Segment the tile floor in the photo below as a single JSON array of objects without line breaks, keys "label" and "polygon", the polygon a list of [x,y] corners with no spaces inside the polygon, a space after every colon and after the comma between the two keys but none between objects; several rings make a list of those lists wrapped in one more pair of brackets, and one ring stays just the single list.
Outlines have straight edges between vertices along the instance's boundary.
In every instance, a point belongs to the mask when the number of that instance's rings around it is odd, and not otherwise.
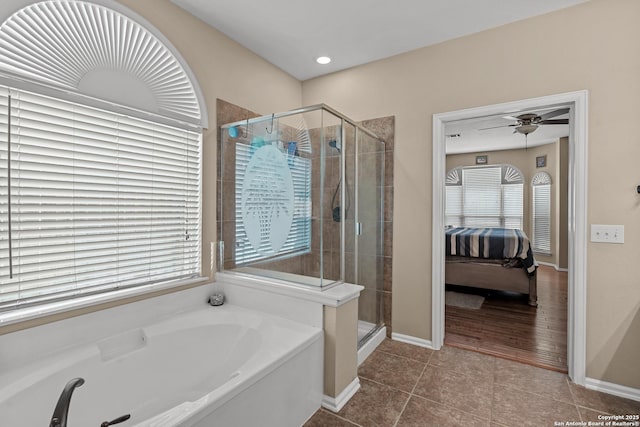
[{"label": "tile floor", "polygon": [[620,398],[586,389],[572,384],[564,374],[445,345],[439,352],[386,339],[359,368],[361,388],[337,415],[321,408],[303,427],[432,426],[436,427],[459,426],[489,426],[493,427],[532,426],[541,427],[559,425],[554,423],[580,422],[597,421],[600,414],[623,415],[640,413],[640,402]]}]

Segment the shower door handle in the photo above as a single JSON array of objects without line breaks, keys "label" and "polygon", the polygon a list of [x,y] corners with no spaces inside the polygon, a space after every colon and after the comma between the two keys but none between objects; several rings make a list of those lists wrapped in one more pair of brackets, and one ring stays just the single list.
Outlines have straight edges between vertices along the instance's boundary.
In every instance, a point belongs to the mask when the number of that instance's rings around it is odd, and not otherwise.
[{"label": "shower door handle", "polygon": [[362,235],[362,223],[358,222],[356,223],[355,224],[355,234],[359,236],[360,235]]}]

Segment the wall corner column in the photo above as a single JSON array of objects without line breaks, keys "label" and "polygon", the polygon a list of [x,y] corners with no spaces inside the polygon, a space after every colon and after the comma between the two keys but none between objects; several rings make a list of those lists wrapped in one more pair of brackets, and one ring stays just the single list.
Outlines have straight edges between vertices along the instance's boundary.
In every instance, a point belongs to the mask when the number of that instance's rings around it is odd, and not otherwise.
[{"label": "wall corner column", "polygon": [[334,305],[323,305],[324,352],[324,382],[322,407],[337,413],[358,390],[360,385],[357,373],[358,366],[357,353],[358,301],[360,290],[358,290],[356,295],[347,301]]}]

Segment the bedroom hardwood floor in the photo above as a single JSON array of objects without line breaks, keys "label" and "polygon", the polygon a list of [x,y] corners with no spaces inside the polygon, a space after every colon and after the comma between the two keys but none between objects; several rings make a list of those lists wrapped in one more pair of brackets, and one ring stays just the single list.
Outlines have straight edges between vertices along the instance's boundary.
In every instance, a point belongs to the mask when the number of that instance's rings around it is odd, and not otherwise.
[{"label": "bedroom hardwood floor", "polygon": [[567,373],[567,272],[556,272],[552,267],[540,266],[538,270],[538,308],[531,307],[526,304],[526,296],[512,293],[492,291],[470,288],[452,287],[451,290],[477,294],[485,296],[485,300],[481,308],[477,310],[449,306],[445,306],[445,344],[524,363],[560,372]]}]

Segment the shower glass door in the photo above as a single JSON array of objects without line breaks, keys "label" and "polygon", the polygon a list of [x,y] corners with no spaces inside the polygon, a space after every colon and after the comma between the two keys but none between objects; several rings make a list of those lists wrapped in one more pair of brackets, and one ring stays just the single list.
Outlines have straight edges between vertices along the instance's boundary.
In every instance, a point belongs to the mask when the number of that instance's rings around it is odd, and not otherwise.
[{"label": "shower glass door", "polygon": [[383,266],[384,246],[383,242],[384,212],[384,184],[385,146],[383,142],[356,127],[355,132],[355,173],[357,177],[355,188],[355,220],[354,224],[356,264],[356,283],[364,286],[359,301],[359,319],[358,336],[359,346],[367,340],[383,323]]}]

